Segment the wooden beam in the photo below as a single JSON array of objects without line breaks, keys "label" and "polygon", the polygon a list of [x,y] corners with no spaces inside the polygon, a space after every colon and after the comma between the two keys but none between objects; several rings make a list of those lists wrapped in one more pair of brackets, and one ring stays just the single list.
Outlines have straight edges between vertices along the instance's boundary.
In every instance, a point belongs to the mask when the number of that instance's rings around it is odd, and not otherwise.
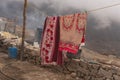
[{"label": "wooden beam", "polygon": [[24,4],[23,15],[23,25],[22,36],[22,40],[21,49],[20,60],[23,60],[24,50],[24,45],[25,35],[26,23],[26,17],[27,5],[27,0],[24,0]]},{"label": "wooden beam", "polygon": [[14,29],[13,32],[15,35],[16,31],[16,22],[17,24],[18,17],[15,17],[14,22],[14,27],[13,25]]}]

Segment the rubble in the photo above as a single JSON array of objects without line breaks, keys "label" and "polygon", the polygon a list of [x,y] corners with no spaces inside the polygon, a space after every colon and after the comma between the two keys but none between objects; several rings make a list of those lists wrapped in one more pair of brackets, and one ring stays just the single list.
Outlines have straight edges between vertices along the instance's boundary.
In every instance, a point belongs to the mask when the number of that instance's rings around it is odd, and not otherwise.
[{"label": "rubble", "polygon": [[[19,37],[12,34],[8,32],[0,32],[0,45],[2,49],[4,52],[9,53],[7,52],[9,47],[12,45],[16,46],[18,50],[18,54],[21,54],[19,53],[21,49],[20,50],[22,39],[23,38],[19,38]],[[25,45],[23,59],[35,64],[40,64],[39,60],[40,61],[39,55],[41,54],[39,53],[40,51],[39,47],[33,46],[28,43],[25,41],[24,43]]]},{"label": "rubble", "polygon": [[[57,69],[61,69],[60,68],[56,68],[56,69],[58,72],[59,71],[69,76],[68,78],[67,76],[66,79],[67,80],[69,80],[69,77],[74,79],[72,80],[119,80],[120,78],[120,72],[119,63],[118,59],[117,61],[113,60],[116,58],[112,56],[108,56],[113,59],[111,60],[104,60],[104,59],[93,61],[95,60],[91,61],[93,60],[88,60],[88,62],[84,60],[80,59],[82,60],[70,60],[70,63],[69,61],[65,63],[64,67],[67,69],[64,69],[58,70]],[[15,45],[18,49],[20,51],[21,40],[23,40],[17,36],[11,34],[7,32],[0,32],[0,45],[3,50],[4,48],[4,51],[8,51],[7,50],[10,45]],[[39,47],[33,46],[26,42],[25,43],[24,60],[26,60],[31,63],[38,65],[40,65],[40,59],[39,54],[40,56],[40,51]],[[55,70],[55,68],[54,67],[50,67],[54,70]],[[66,74],[65,71],[68,71]],[[98,61],[100,62],[97,62]],[[68,75],[69,74],[71,75]]]},{"label": "rubble", "polygon": [[70,72],[73,72],[69,75],[72,75],[70,76],[77,80],[79,78],[81,80],[119,80],[120,78],[120,74],[119,76],[120,71],[120,67],[119,69],[115,69],[115,68],[111,66],[109,67],[104,65],[104,66],[101,64],[93,64],[86,62],[81,61],[77,62],[73,61],[70,63],[68,63],[70,64],[66,66]]}]

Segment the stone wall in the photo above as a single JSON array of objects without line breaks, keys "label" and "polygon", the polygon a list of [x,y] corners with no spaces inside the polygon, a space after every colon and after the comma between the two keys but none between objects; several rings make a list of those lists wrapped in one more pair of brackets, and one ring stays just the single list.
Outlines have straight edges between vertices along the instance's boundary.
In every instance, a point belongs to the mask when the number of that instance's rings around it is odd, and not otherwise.
[{"label": "stone wall", "polygon": [[92,64],[85,62],[81,61],[75,62],[77,61],[71,61],[70,63],[66,64],[66,68],[68,69],[70,73],[72,78],[74,79],[72,80],[120,80],[120,69],[115,67],[103,65],[101,64],[96,64],[92,63],[94,64],[90,63]]}]

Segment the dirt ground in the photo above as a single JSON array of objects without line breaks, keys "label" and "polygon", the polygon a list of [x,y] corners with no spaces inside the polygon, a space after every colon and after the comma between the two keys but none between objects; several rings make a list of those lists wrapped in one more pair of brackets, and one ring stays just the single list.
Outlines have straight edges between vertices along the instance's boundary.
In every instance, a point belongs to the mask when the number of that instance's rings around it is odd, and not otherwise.
[{"label": "dirt ground", "polygon": [[49,68],[53,66],[46,67],[38,66],[32,64],[25,61],[21,61],[23,62],[14,59],[10,59],[7,54],[3,53],[0,53],[0,68],[1,70],[4,74],[9,76],[16,80],[74,80],[70,75],[66,75],[62,73],[60,71],[54,70],[53,68]]},{"label": "dirt ground", "polygon": [[[71,74],[66,74],[62,73],[62,69],[63,70],[61,67],[57,66],[58,67],[54,66],[47,66],[49,67],[37,66],[32,64],[25,61],[21,61],[14,59],[10,59],[7,54],[1,52],[0,55],[0,68],[1,72],[8,76],[10,76],[10,77],[14,79],[12,80],[78,80],[77,78],[73,77],[72,78],[73,74],[72,75],[71,77],[71,75]],[[112,64],[113,66],[112,62],[114,63],[115,61],[119,63],[116,64],[119,64],[120,60],[120,59],[119,59],[112,55],[109,56],[101,55],[95,52],[88,49],[83,49],[83,51],[81,55],[81,59],[82,59],[93,62],[97,61],[101,61],[102,63],[102,61],[111,65]],[[1,80],[1,77],[0,79]]]}]

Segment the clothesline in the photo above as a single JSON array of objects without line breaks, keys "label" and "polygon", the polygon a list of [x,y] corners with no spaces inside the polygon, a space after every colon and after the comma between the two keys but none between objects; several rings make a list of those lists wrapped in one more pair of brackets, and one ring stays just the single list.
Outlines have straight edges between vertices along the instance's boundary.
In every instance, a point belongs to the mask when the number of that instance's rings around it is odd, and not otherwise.
[{"label": "clothesline", "polygon": [[86,11],[89,13],[90,12],[98,11],[99,10],[103,10],[104,9],[113,7],[118,6],[120,5],[120,3],[115,4],[111,5],[98,8],[91,10]]},{"label": "clothesline", "polygon": [[[89,13],[101,10],[113,7],[118,6],[120,5],[120,3],[116,3],[116,4],[111,5],[98,8],[90,10],[86,10],[85,12]],[[50,16],[45,13],[40,11],[40,9],[37,7],[34,7],[39,10],[39,12],[45,14],[46,16]]]}]

